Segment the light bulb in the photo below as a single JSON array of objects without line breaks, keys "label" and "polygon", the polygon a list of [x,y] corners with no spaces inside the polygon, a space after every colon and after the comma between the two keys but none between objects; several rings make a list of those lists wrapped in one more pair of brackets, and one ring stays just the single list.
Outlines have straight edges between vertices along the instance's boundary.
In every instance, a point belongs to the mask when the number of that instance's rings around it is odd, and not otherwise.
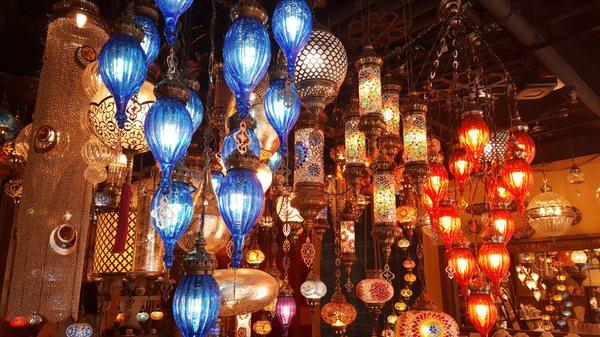
[{"label": "light bulb", "polygon": [[78,28],[83,28],[87,22],[88,19],[86,15],[82,13],[77,13],[75,16],[75,21]]}]

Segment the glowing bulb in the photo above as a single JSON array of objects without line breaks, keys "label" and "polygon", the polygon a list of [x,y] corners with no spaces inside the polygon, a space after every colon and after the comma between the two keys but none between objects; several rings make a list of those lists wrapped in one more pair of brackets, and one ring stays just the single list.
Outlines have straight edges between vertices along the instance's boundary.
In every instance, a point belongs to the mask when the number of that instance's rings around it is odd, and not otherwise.
[{"label": "glowing bulb", "polygon": [[273,177],[271,170],[268,165],[263,163],[258,168],[256,173],[257,177],[260,182],[264,193],[268,190],[272,183]]},{"label": "glowing bulb", "polygon": [[87,22],[88,19],[86,15],[82,13],[77,13],[75,16],[75,21],[78,28],[83,28]]}]

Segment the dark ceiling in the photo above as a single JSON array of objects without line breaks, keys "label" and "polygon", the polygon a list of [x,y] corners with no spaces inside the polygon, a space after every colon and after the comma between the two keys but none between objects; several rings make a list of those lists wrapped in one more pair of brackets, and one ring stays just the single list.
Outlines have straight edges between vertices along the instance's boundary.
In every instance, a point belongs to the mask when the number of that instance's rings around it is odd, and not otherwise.
[{"label": "dark ceiling", "polygon": [[[600,94],[600,25],[597,19],[600,15],[600,0],[533,0],[513,2],[515,8],[547,41],[533,46],[524,46],[476,0],[472,0],[467,9],[469,22],[502,61],[520,89],[539,78],[541,74],[552,74],[535,56],[534,52],[545,47],[553,48],[558,54],[596,94],[596,99]],[[437,22],[438,0],[365,0],[359,1],[337,0],[314,0],[318,3],[314,10],[319,24],[328,28],[344,42],[352,65],[361,51],[365,38],[372,42],[380,55],[385,56],[385,69],[400,78],[406,58],[405,17],[411,17],[413,37]],[[36,83],[42,62],[43,43],[47,21],[52,5],[52,1],[24,0],[4,0],[0,6],[0,41],[3,51],[0,55],[0,89],[6,92],[13,108],[19,110],[25,121],[30,117],[35,100]],[[540,149],[536,162],[545,162],[593,153],[600,153],[600,111],[593,112],[575,96],[570,95],[572,89],[567,86],[537,100],[519,101],[518,108],[522,117],[530,126]],[[209,48],[208,37],[210,22],[210,1],[196,1],[183,19],[184,40],[181,56],[189,66],[196,67],[200,82],[206,82],[207,57]],[[442,101],[431,106],[432,129],[448,146],[452,140],[451,123],[456,121]],[[431,61],[428,57],[439,31],[438,25],[411,44],[415,56],[414,73],[427,69]],[[227,13],[233,1],[218,0],[217,46],[221,43],[229,22]],[[99,0],[98,4],[106,20],[114,18],[125,1]],[[494,110],[495,124],[501,127],[509,124],[506,99],[500,97]],[[502,70],[489,53],[481,55],[485,74],[502,74]],[[343,87],[336,105],[342,107],[356,85]],[[274,7],[276,0],[262,0],[261,2],[270,13]],[[445,79],[450,75],[450,68],[439,69]],[[331,113],[330,123],[335,123],[335,114]],[[364,30],[366,20],[369,28]]]}]

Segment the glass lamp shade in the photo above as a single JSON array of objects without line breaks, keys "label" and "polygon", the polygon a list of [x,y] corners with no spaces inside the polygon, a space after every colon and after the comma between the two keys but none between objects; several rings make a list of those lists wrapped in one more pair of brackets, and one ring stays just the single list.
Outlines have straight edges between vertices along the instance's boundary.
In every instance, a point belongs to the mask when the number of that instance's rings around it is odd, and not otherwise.
[{"label": "glass lamp shade", "polygon": [[124,129],[127,118],[126,108],[129,101],[133,96],[137,94],[146,78],[147,70],[146,55],[138,40],[131,36],[118,34],[113,34],[104,45],[101,50],[98,58],[100,74],[104,83],[115,100],[116,106],[116,116],[117,124],[120,129]]},{"label": "glass lamp shade", "polygon": [[65,336],[70,337],[90,337],[93,335],[94,331],[92,327],[89,323],[83,322],[76,322],[71,324],[66,328],[65,332]]},{"label": "glass lamp shade", "polygon": [[289,295],[282,295],[278,297],[277,301],[275,314],[277,319],[284,331],[288,330],[296,314],[297,307],[293,296]]},{"label": "glass lamp shade", "polygon": [[450,252],[449,261],[449,265],[451,265],[455,272],[454,276],[458,284],[465,290],[469,283],[475,271],[477,264],[477,262],[471,251],[468,247],[454,247]]},{"label": "glass lamp shade", "polygon": [[524,210],[524,200],[526,195],[533,184],[534,178],[533,170],[529,163],[524,159],[515,156],[514,158],[507,160],[501,172],[501,176],[509,191],[519,203],[519,210]]},{"label": "glass lamp shade", "polygon": [[[236,127],[229,132],[225,137],[222,144],[221,152],[221,156],[223,159],[225,168],[228,169],[227,160],[234,152],[237,152],[237,148],[238,144],[235,138],[235,134],[239,131],[239,127]],[[248,151],[259,158],[261,152],[259,139],[253,128],[247,128],[246,130],[249,140]]]},{"label": "glass lamp shade", "polygon": [[112,162],[121,152],[114,149],[109,148],[103,144],[100,140],[95,137],[92,137],[82,145],[81,150],[81,154],[85,161],[89,165],[94,165],[99,166],[103,168]]},{"label": "glass lamp shade", "polygon": [[309,39],[313,30],[312,15],[311,9],[305,0],[282,0],[276,6],[273,14],[272,23],[272,29],[275,40],[283,52],[286,58],[288,66],[288,78],[294,79],[294,70],[297,56]]},{"label": "glass lamp shade", "polygon": [[358,298],[363,302],[367,304],[383,304],[391,300],[394,294],[394,289],[391,283],[385,279],[379,278],[367,278],[369,279],[364,279],[358,282],[356,286],[356,293]]},{"label": "glass lamp shade", "polygon": [[508,189],[506,184],[501,177],[496,176],[489,179],[487,185],[487,194],[490,205],[501,204],[510,204],[514,198]]},{"label": "glass lamp shade", "polygon": [[249,265],[254,266],[258,266],[264,261],[266,257],[264,253],[259,249],[251,249],[246,252],[245,260]]},{"label": "glass lamp shade", "polygon": [[300,114],[301,104],[295,85],[290,84],[286,92],[286,80],[278,79],[272,81],[265,93],[263,102],[265,114],[268,121],[276,132],[279,138],[280,144],[280,153],[287,153],[287,145],[288,135],[296,123]]},{"label": "glass lamp shade", "polygon": [[546,184],[542,188],[541,193],[532,198],[527,207],[527,214],[530,226],[537,232],[547,236],[558,236],[564,234],[571,226],[577,215],[573,209],[570,202],[564,197],[558,193],[552,192],[552,188]]},{"label": "glass lamp shade", "polygon": [[272,324],[269,320],[265,319],[261,319],[256,321],[253,323],[252,329],[256,334],[260,335],[265,336],[271,333],[273,328],[272,329]]},{"label": "glass lamp shade", "polygon": [[142,323],[147,322],[150,318],[150,317],[149,313],[144,310],[143,310],[139,312],[135,315],[137,321]]},{"label": "glass lamp shade", "polygon": [[344,329],[356,319],[357,315],[356,308],[351,303],[347,302],[344,296],[341,292],[337,291],[333,294],[331,301],[323,306],[321,310],[321,319],[335,329]]},{"label": "glass lamp shade", "polygon": [[258,85],[266,73],[271,59],[271,46],[268,33],[262,22],[255,18],[247,17],[238,17],[231,25],[226,34],[223,48],[224,70],[224,76],[227,84],[235,96],[239,114],[242,119],[248,116],[250,105],[250,96],[255,87]]},{"label": "glass lamp shade", "polygon": [[418,108],[404,110],[403,129],[403,143],[404,141],[403,159],[405,163],[420,162],[424,162],[428,161],[427,136],[427,130],[426,117],[427,107],[423,105]]},{"label": "glass lamp shade", "polygon": [[467,304],[467,313],[470,321],[482,337],[487,337],[494,326],[495,325],[498,314],[496,305],[493,299],[489,293],[482,293],[474,292],[469,297]]},{"label": "glass lamp shade", "polygon": [[345,122],[345,148],[346,154],[345,158],[347,164],[365,164],[366,156],[366,137],[359,129],[360,118],[351,118]]},{"label": "glass lamp shade", "polygon": [[484,151],[485,146],[487,145],[490,139],[490,131],[488,125],[480,114],[476,112],[465,114],[459,127],[458,134],[460,144],[469,154],[472,159],[475,168],[477,168]]},{"label": "glass lamp shade", "polygon": [[432,221],[433,227],[439,237],[441,238],[445,245],[448,251],[451,247],[453,242],[462,234],[461,219],[455,205],[449,204],[442,204],[437,210],[434,221]]},{"label": "glass lamp shade", "polygon": [[323,131],[312,128],[305,128],[295,131],[295,159],[294,180],[294,184],[308,182],[323,183],[324,179],[324,160],[323,156],[324,150],[324,135]]},{"label": "glass lamp shade", "polygon": [[193,88],[188,88],[189,95],[189,99],[186,105],[186,108],[191,118],[192,124],[192,135],[196,131],[201,124],[203,120],[204,114],[204,108],[201,100],[196,90],[192,89]]},{"label": "glass lamp shade", "polygon": [[481,271],[486,275],[493,285],[497,292],[499,291],[501,282],[507,276],[510,265],[510,256],[505,243],[492,241],[483,243],[478,253],[478,260]]},{"label": "glass lamp shade", "polygon": [[173,301],[172,306],[174,319],[180,331],[184,337],[192,337],[205,336],[218,318],[221,304],[219,286],[212,275],[186,275],[179,284],[173,296]]},{"label": "glass lamp shade", "polygon": [[160,97],[152,106],[148,112],[145,123],[144,132],[148,145],[154,157],[160,166],[162,175],[162,182],[169,181],[173,169],[175,165],[185,154],[190,144],[193,130],[192,121],[183,101],[175,98],[165,97]]},{"label": "glass lamp shade", "polygon": [[[381,113],[383,105],[382,96],[381,69],[381,63],[373,62],[361,62],[362,59],[357,62],[361,63],[358,67],[358,83],[359,105],[359,111],[360,115],[372,113]],[[372,46],[369,51],[372,52]]]},{"label": "glass lamp shade", "polygon": [[153,18],[148,15],[140,14],[135,14],[134,19],[141,27],[144,33],[144,37],[140,45],[145,53],[147,66],[150,66],[156,59],[159,53],[161,44],[159,31],[156,23]]},{"label": "glass lamp shade", "polygon": [[573,251],[571,254],[571,259],[574,264],[577,264],[582,265],[586,263],[587,263],[588,259],[587,253],[586,252],[582,250],[577,250],[579,251]]},{"label": "glass lamp shade", "polygon": [[193,215],[193,201],[189,186],[183,183],[177,182],[168,182],[160,185],[155,192],[151,202],[151,220],[163,242],[165,252],[164,261],[167,268],[171,268],[173,261],[173,250],[176,243],[186,230],[189,225]]},{"label": "glass lamp shade", "polygon": [[147,114],[156,99],[153,91],[154,85],[149,82],[145,82],[138,93],[129,101],[126,111],[127,120],[123,129],[118,128],[115,116],[116,112],[116,106],[113,98],[106,89],[99,90],[90,103],[89,109],[85,123],[89,123],[93,134],[108,147],[120,150],[130,150],[137,153],[142,153],[148,151],[148,147],[144,133],[144,126]]},{"label": "glass lamp shade", "polygon": [[384,86],[383,89],[383,108],[382,112],[384,119],[386,123],[386,129],[388,134],[396,135],[400,136],[400,107],[399,103],[400,99],[400,91],[396,89],[389,89]]},{"label": "glass lamp shade", "polygon": [[90,62],[83,71],[82,74],[82,87],[87,96],[91,99],[95,97],[99,92],[103,92],[102,97],[105,97],[109,95],[108,89],[107,89],[102,80],[99,70],[98,61]]},{"label": "glass lamp shade", "polygon": [[391,172],[384,172],[382,173],[377,173],[373,175],[373,197],[374,219],[374,224],[383,223],[387,223],[396,224],[396,214],[395,181]]},{"label": "glass lamp shade", "polygon": [[396,218],[397,222],[403,226],[413,226],[417,221],[417,209],[412,205],[400,205],[396,210]]},{"label": "glass lamp shade", "polygon": [[459,186],[461,193],[464,189],[464,185],[466,181],[469,177],[472,171],[473,167],[472,163],[466,150],[460,146],[456,146],[453,150],[451,155],[449,159],[449,168],[456,182]]},{"label": "glass lamp shade", "polygon": [[524,158],[530,165],[535,157],[536,151],[536,147],[534,142],[531,136],[528,132],[516,130],[511,132],[512,139],[512,143],[510,143],[511,149],[510,153],[515,150],[521,151],[525,154]]},{"label": "glass lamp shade", "polygon": [[340,246],[342,254],[355,254],[355,225],[354,221],[350,220],[341,220],[340,223]]},{"label": "glass lamp shade", "polygon": [[327,288],[325,284],[320,280],[311,279],[307,279],[306,281],[302,283],[300,287],[300,291],[303,296],[308,299],[315,299],[319,300],[325,296],[327,292]]},{"label": "glass lamp shade", "polygon": [[261,270],[240,268],[236,270],[232,269],[225,269],[215,270],[214,276],[218,283],[221,295],[221,307],[220,316],[228,317],[243,314],[252,313],[263,309],[273,302],[277,297],[279,289],[279,284],[275,278]]},{"label": "glass lamp shade", "polygon": [[291,205],[292,196],[286,195],[282,195],[277,198],[276,203],[276,212],[279,218],[283,222],[288,223],[292,222],[293,223],[302,223],[304,220],[297,209]]},{"label": "glass lamp shade", "polygon": [[262,186],[256,175],[256,171],[248,168],[237,168],[229,169],[226,176],[219,189],[218,196],[219,209],[224,221],[232,235],[234,245],[234,249],[232,257],[232,266],[237,269],[240,266],[243,255],[243,245],[245,236],[249,232],[256,222],[262,211],[264,203],[264,194]]},{"label": "glass lamp shade", "polygon": [[408,310],[401,314],[396,321],[395,330],[395,336],[399,337],[459,337],[459,330],[458,325],[454,319],[444,312],[431,310]]},{"label": "glass lamp shade", "polygon": [[447,195],[448,189],[448,184],[449,182],[448,173],[446,169],[442,163],[434,162],[429,162],[429,172],[427,177],[424,182],[422,189],[423,193],[428,195],[434,203],[436,206],[442,198]]},{"label": "glass lamp shade", "polygon": [[151,320],[155,321],[159,321],[163,319],[164,317],[164,313],[160,307],[156,307],[150,314],[150,316]]},{"label": "glass lamp shade", "polygon": [[515,233],[516,225],[510,212],[504,209],[495,209],[490,211],[490,221],[493,227],[496,231],[501,237],[503,243],[508,243]]},{"label": "glass lamp shade", "polygon": [[169,45],[173,45],[177,37],[177,23],[179,18],[183,13],[189,9],[193,2],[193,0],[156,0],[157,6],[163,15],[165,22],[165,26],[164,33],[166,38]]}]

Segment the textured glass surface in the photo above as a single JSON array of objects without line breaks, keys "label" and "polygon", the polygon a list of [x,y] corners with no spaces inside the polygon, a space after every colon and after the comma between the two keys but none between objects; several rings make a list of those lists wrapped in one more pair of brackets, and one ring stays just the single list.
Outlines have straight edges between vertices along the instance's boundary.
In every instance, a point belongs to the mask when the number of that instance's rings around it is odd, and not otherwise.
[{"label": "textured glass surface", "polygon": [[125,35],[112,35],[102,48],[99,54],[99,71],[103,81],[106,86],[115,99],[117,107],[116,112],[116,117],[119,128],[124,128],[127,118],[126,109],[128,101],[137,93],[146,79],[147,69],[146,56],[140,44],[135,38]]},{"label": "textured glass surface", "polygon": [[300,290],[301,294],[306,298],[311,299],[320,299],[325,296],[327,292],[327,288],[325,284],[320,280],[308,279],[300,285]]},{"label": "textured glass surface", "polygon": [[251,312],[255,312],[264,308],[276,300],[279,289],[278,281],[272,276],[263,271],[255,269],[241,268],[235,270],[230,268],[215,270],[214,276],[219,286],[221,294],[221,311],[220,316],[225,317]]},{"label": "textured glass surface", "polygon": [[272,29],[274,37],[279,46],[283,51],[287,61],[288,67],[288,76],[293,79],[296,59],[298,54],[310,38],[313,26],[312,19],[312,14],[309,6],[305,0],[281,0],[277,5],[273,13],[272,24]]},{"label": "textured glass surface", "polygon": [[166,38],[169,45],[173,45],[177,37],[177,22],[179,18],[192,4],[194,0],[156,0],[155,2],[162,13],[165,20],[165,26],[164,33]]},{"label": "textured glass surface", "polygon": [[382,113],[382,96],[381,73],[381,67],[375,64],[367,63],[358,70],[359,112],[362,115],[370,113]]},{"label": "textured glass surface", "polygon": [[355,254],[355,225],[354,221],[348,220],[344,220],[340,222],[340,243],[341,253],[346,253]]},{"label": "textured glass surface", "polygon": [[383,108],[382,112],[384,119],[386,123],[386,129],[388,134],[396,135],[400,135],[400,106],[399,108],[400,92],[397,90],[383,90]]},{"label": "textured glass surface", "polygon": [[312,128],[307,128],[303,129],[300,129],[295,132],[295,158],[294,183],[309,182],[313,182],[322,183],[324,179],[323,157],[324,145],[324,136],[323,131]]},{"label": "textured glass surface", "polygon": [[94,331],[93,330],[92,326],[88,323],[84,322],[76,322],[72,324],[71,324],[66,328],[65,332],[65,336],[68,337],[90,337],[92,336]]},{"label": "textured glass surface", "polygon": [[149,147],[154,157],[161,168],[163,182],[169,180],[173,168],[178,161],[184,156],[191,141],[192,133],[192,122],[189,114],[183,102],[174,98],[164,97],[157,100],[150,109],[147,114],[144,128],[144,132]]},{"label": "textured glass surface", "polygon": [[295,85],[291,84],[288,89],[290,93],[286,93],[286,80],[276,80],[271,82],[264,96],[264,109],[267,119],[278,135],[280,142],[280,153],[287,153],[287,144],[288,136],[296,123],[300,114],[301,104]]},{"label": "textured glass surface", "polygon": [[174,319],[180,331],[184,337],[202,337],[206,335],[217,319],[220,311],[220,291],[217,283],[212,275],[186,275],[178,286],[174,294],[172,306]]},{"label": "textured glass surface", "polygon": [[395,186],[395,182],[392,173],[376,173],[373,177],[373,196],[374,218],[374,223],[396,223],[396,219]]},{"label": "textured glass surface", "polygon": [[440,337],[457,337],[460,335],[459,331],[459,327],[455,320],[449,315],[441,311],[407,310],[399,316],[396,322],[395,331],[395,336]]},{"label": "textured glass surface", "polygon": [[364,164],[366,156],[366,138],[364,134],[359,130],[359,118],[353,118],[345,122],[345,143],[346,159],[346,163],[353,163]]},{"label": "textured glass surface", "polygon": [[192,133],[194,133],[202,123],[204,115],[204,108],[200,97],[196,91],[190,88],[188,91],[190,96],[186,106],[191,118],[193,129]]},{"label": "textured glass surface", "polygon": [[157,25],[151,17],[146,15],[135,15],[134,18],[137,23],[141,26],[144,32],[144,37],[141,46],[146,56],[146,62],[149,67],[156,59],[158,55],[160,48],[161,43],[160,36]]},{"label": "textured glass surface", "polygon": [[529,218],[529,224],[536,232],[541,233],[547,236],[557,236],[566,232],[571,226],[575,218],[573,213],[564,211],[572,205],[566,198],[561,195],[550,190],[540,193],[531,199],[527,207]]},{"label": "textured glass surface", "polygon": [[508,154],[509,146],[510,135],[508,131],[504,130],[499,130],[491,133],[490,140],[484,148],[482,161],[485,163],[490,163],[494,162],[499,166],[503,165]]},{"label": "textured glass surface", "polygon": [[427,140],[427,134],[426,117],[424,113],[413,113],[405,117],[403,125],[403,137],[404,143],[403,158],[405,163],[424,161],[428,161]]},{"label": "textured glass surface", "polygon": [[476,115],[468,115],[463,118],[458,131],[458,135],[461,146],[467,150],[472,158],[476,166],[479,164],[479,161],[483,155],[485,146],[487,145],[490,139],[490,131],[488,126],[483,117]]},{"label": "textured glass surface", "polygon": [[232,260],[232,266],[236,268],[241,265],[244,238],[256,222],[262,210],[264,203],[264,192],[254,170],[243,168],[234,168],[229,170],[219,189],[218,196],[219,209],[225,223],[231,232],[234,244],[234,250]]},{"label": "textured glass surface", "polygon": [[385,279],[379,278],[367,278],[369,279],[364,279],[358,282],[356,286],[356,293],[358,298],[365,303],[370,304],[382,304],[388,302],[393,297],[394,293],[394,289],[391,283]]},{"label": "textured glass surface", "polygon": [[193,201],[189,186],[183,183],[177,182],[168,182],[161,185],[155,192],[151,204],[151,215],[152,222],[163,242],[165,250],[164,262],[168,269],[172,266],[174,246],[186,230],[193,216]]},{"label": "textured glass surface", "polygon": [[293,320],[296,314],[296,304],[293,296],[281,296],[277,298],[276,311],[276,317],[278,321],[284,330],[287,331]]},{"label": "textured glass surface", "polygon": [[271,46],[268,33],[262,23],[256,19],[245,17],[240,17],[232,23],[226,35],[223,48],[224,70],[225,79],[228,85],[235,95],[240,117],[245,118],[249,112],[249,103],[250,94],[262,79],[267,72],[271,57]]},{"label": "textured glass surface", "polygon": [[[236,149],[237,151],[238,144],[235,138],[235,133],[239,131],[239,128],[234,128],[226,135],[223,141],[221,152],[221,157],[223,161],[226,170],[228,167],[226,160]],[[248,147],[248,151],[254,155],[258,157],[260,156],[260,143],[258,138],[253,128],[246,128],[250,143]]]}]

